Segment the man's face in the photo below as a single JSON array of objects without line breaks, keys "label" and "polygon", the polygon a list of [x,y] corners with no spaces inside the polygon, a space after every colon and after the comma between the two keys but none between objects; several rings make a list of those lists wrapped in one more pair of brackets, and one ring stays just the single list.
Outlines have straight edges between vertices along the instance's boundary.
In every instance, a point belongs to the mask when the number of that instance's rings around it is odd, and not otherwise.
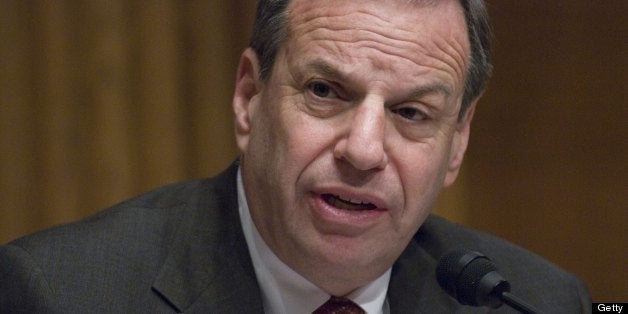
[{"label": "man's face", "polygon": [[463,13],[458,1],[436,1],[430,6],[390,1],[295,0],[291,5],[289,36],[278,53],[270,79],[262,83],[258,77],[258,60],[250,49],[242,55],[234,100],[237,142],[243,154],[242,170],[245,189],[253,220],[264,240],[282,261],[320,287],[333,294],[343,294],[376,278],[392,265],[428,215],[440,190],[454,181],[467,143],[470,114],[461,123],[457,121],[464,85],[464,76],[468,63],[469,47]]}]

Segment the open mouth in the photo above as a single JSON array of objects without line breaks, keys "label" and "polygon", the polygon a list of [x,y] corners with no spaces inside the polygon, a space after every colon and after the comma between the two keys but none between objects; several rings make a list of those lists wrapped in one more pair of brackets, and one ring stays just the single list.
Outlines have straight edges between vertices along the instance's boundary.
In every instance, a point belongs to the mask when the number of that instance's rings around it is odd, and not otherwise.
[{"label": "open mouth", "polygon": [[357,211],[374,210],[378,207],[371,203],[359,200],[353,199],[344,199],[339,196],[331,194],[322,194],[321,196],[324,201],[328,204],[334,207],[341,209],[353,211]]}]

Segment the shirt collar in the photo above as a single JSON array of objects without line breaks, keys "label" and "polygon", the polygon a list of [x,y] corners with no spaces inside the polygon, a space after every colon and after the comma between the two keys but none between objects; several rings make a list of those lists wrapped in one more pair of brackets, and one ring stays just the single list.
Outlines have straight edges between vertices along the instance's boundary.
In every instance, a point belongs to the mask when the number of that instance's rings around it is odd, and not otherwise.
[{"label": "shirt collar", "polygon": [[[237,181],[238,203],[240,217],[243,230],[258,282],[260,286],[265,312],[281,314],[286,313],[310,313],[328,300],[330,296],[293,270],[279,259],[266,244],[252,221],[243,186],[240,169],[238,169]],[[360,306],[369,314],[376,314],[387,313],[388,306],[386,302],[386,295],[391,273],[391,268],[377,279],[346,296]]]}]

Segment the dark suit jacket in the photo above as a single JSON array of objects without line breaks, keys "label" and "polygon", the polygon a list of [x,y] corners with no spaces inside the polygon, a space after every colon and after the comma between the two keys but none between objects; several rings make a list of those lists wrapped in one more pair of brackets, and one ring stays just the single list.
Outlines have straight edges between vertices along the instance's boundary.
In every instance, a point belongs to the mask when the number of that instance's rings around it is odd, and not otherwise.
[{"label": "dark suit jacket", "polygon": [[[237,209],[236,168],[235,164],[216,178],[177,184],[165,187],[118,205],[80,222],[58,227],[14,241],[0,248],[0,313],[170,313],[175,311],[193,313],[264,313],[260,293],[241,227]],[[489,308],[463,307],[439,288],[435,278],[435,266],[439,257],[453,247],[463,247],[483,252],[494,260],[505,277],[509,279],[516,294],[549,313],[578,313],[591,311],[590,301],[585,287],[578,279],[539,257],[504,241],[451,223],[433,215],[423,225],[393,268],[388,297],[392,313],[485,313]],[[503,305],[496,313],[513,312]]]}]

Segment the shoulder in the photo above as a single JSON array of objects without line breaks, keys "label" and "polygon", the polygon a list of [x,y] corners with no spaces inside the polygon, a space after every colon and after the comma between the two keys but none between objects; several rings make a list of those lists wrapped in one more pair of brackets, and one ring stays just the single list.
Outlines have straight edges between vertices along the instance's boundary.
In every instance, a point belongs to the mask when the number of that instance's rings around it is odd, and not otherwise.
[{"label": "shoulder", "polygon": [[490,258],[497,266],[499,271],[511,284],[513,293],[529,300],[529,302],[557,313],[575,313],[590,310],[590,300],[586,287],[580,279],[544,258],[523,248],[498,237],[454,223],[437,216],[430,216],[413,239],[424,250],[436,261],[444,254],[456,248],[461,248],[481,252]]},{"label": "shoulder", "polygon": [[432,256],[436,259],[451,250],[458,248],[462,248],[480,252],[486,255],[498,265],[503,264],[501,271],[507,272],[512,269],[516,270],[521,268],[525,268],[529,271],[536,270],[563,276],[570,275],[556,265],[548,261],[542,257],[506,240],[484,232],[467,227],[463,225],[451,222],[439,216],[430,216],[415,236],[414,240]]},{"label": "shoulder", "polygon": [[[188,207],[189,197],[198,186],[200,181],[175,184],[157,189],[111,207],[87,218],[72,223],[56,226],[28,236],[13,241],[8,245],[22,248],[34,257],[54,259],[54,254],[68,254],[81,252],[76,249],[88,250],[92,248],[96,250],[108,250],[123,249],[125,243],[130,240],[153,243],[155,239],[167,239],[174,230],[181,214]],[[87,255],[81,258],[89,258]],[[159,245],[164,243],[154,243]]]},{"label": "shoulder", "polygon": [[[194,219],[198,212],[205,211],[215,199],[220,199],[217,190],[226,188],[224,175],[216,178],[178,183],[154,190],[119,204],[80,221],[51,228],[19,239],[0,247],[0,313],[4,309],[16,310],[19,304],[32,304],[33,308],[25,308],[24,312],[58,309],[67,309],[67,304],[72,304],[72,309],[80,309],[79,303],[84,301],[85,308],[99,312],[96,308],[88,308],[97,305],[107,305],[108,310],[115,309],[117,305],[109,300],[124,300],[141,291],[150,292],[152,282],[159,272],[171,249],[185,231],[185,220]],[[147,295],[134,295],[140,300]]]},{"label": "shoulder", "polygon": [[54,227],[13,241],[10,245],[20,247],[34,255],[49,253],[55,248],[61,251],[67,251],[71,248],[86,248],[91,247],[128,249],[124,243],[130,243],[125,240],[163,248],[173,235],[183,217],[191,215],[201,207],[217,207],[226,201],[224,195],[235,194],[235,172],[238,168],[233,166],[221,174],[215,177],[172,184],[161,187],[125,201],[79,221]]}]

